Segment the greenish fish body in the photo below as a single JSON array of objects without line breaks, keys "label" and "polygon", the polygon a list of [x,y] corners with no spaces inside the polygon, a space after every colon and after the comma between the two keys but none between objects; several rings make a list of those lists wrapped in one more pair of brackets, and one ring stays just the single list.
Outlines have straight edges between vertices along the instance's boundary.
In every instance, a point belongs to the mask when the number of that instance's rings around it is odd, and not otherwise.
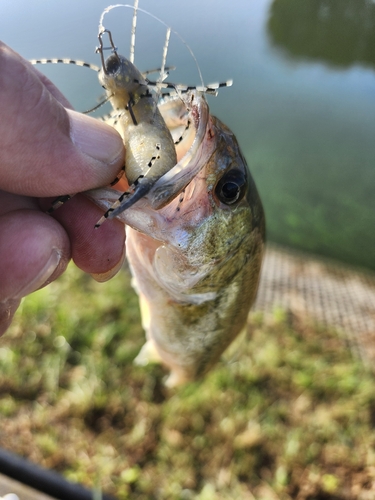
[{"label": "greenish fish body", "polygon": [[[186,107],[193,124],[194,136],[187,149],[177,150],[178,164],[158,181],[148,195],[118,216],[127,224],[127,255],[133,276],[134,285],[140,297],[142,320],[147,340],[136,360],[140,364],[159,359],[171,370],[166,385],[174,386],[199,378],[211,368],[243,328],[256,295],[264,249],[265,227],[264,214],[260,198],[234,134],[218,119],[209,115],[207,104],[202,94],[192,91],[186,98],[189,102]],[[181,107],[181,96],[159,108],[173,135],[180,134],[173,110]],[[107,194],[93,199],[104,208],[108,206],[110,195],[107,189]]]}]

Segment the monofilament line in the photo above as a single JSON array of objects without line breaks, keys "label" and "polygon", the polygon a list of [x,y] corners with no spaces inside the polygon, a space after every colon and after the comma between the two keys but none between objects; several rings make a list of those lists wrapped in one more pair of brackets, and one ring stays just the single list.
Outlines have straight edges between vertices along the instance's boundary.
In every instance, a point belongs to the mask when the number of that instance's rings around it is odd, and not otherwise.
[{"label": "monofilament line", "polygon": [[[156,20],[163,25],[178,37],[188,50],[194,61],[198,72],[202,87],[204,87],[204,83],[202,74],[197,60],[192,50],[188,44],[178,32],[174,30],[169,26],[162,20],[148,11],[141,8],[137,7],[137,12],[141,12],[151,17]],[[103,21],[106,14],[111,10],[115,8],[122,7],[131,9],[135,9],[135,7],[131,5],[127,4],[116,4],[107,7],[102,13],[100,18],[99,25],[99,33],[105,29],[103,25]],[[134,0],[137,2],[138,4],[138,0]]]}]

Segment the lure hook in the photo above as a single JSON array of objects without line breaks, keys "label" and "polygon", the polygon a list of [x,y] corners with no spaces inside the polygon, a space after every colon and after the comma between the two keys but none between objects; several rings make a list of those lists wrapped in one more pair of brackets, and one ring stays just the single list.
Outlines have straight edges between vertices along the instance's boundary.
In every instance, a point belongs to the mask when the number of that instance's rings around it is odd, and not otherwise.
[{"label": "lure hook", "polygon": [[[115,55],[120,62],[120,59],[117,52],[117,50],[118,50],[113,41],[112,35],[110,31],[106,29],[102,29],[98,34],[98,38],[100,46],[96,48],[95,52],[100,54],[102,65],[103,70],[105,74],[108,74],[106,67],[103,51],[106,50],[111,50]],[[105,47],[103,43],[103,37],[104,33],[107,33],[108,35],[111,46],[109,47]]]}]

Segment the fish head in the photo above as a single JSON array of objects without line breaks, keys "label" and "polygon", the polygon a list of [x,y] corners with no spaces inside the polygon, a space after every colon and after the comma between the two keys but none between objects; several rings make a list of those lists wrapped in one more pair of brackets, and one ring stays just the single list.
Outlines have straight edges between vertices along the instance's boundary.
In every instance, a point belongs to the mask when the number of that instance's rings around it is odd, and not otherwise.
[{"label": "fish head", "polygon": [[205,140],[210,142],[210,155],[205,158],[203,166],[181,194],[157,212],[164,221],[163,227],[168,239],[167,244],[185,255],[190,262],[195,265],[199,259],[201,265],[216,268],[218,263],[225,262],[240,249],[242,243],[247,241],[256,230],[264,241],[265,231],[265,217],[259,194],[246,162],[233,132],[216,117],[210,116],[208,121]]}]

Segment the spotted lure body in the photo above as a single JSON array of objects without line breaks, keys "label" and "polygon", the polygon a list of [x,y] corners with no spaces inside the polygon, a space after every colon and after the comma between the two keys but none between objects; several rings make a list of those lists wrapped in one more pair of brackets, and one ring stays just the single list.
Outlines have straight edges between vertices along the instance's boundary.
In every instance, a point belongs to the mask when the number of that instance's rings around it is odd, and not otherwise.
[{"label": "spotted lure body", "polygon": [[[172,168],[177,162],[176,150],[172,136],[161,115],[154,96],[149,89],[148,82],[132,62],[120,55],[113,48],[113,53],[105,61],[101,47],[100,50],[103,66],[99,74],[99,81],[103,86],[117,116],[117,128],[121,134],[124,142],[126,174],[130,187],[106,213],[105,217],[112,218],[132,205],[138,200],[147,194],[156,181]],[[102,37],[104,32],[99,35],[99,39],[102,45]],[[110,39],[112,44],[112,38],[109,31]]]}]

